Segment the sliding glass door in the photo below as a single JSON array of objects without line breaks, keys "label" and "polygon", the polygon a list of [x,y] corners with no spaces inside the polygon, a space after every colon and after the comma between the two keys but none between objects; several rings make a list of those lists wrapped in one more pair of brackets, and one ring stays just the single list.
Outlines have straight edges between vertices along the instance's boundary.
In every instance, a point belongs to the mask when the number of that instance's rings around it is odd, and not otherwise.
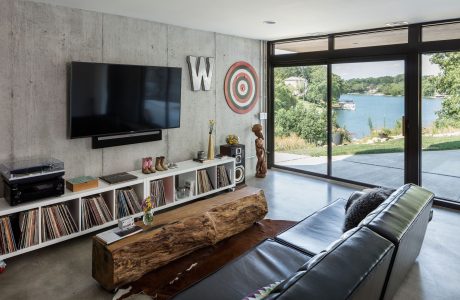
[{"label": "sliding glass door", "polygon": [[[388,187],[398,187],[404,183],[404,159],[405,141],[402,128],[405,107],[404,86],[404,60],[332,64],[330,95],[328,95],[328,65],[281,67],[274,68],[274,131],[275,165],[322,175],[326,175],[355,182]],[[328,114],[330,118],[330,127],[328,127]]]},{"label": "sliding glass door", "polygon": [[310,66],[278,67],[274,69],[274,144],[275,154],[274,161],[276,165],[319,174],[327,174],[327,66],[323,65]]},{"label": "sliding glass door", "polygon": [[422,56],[422,140],[422,174],[421,181],[423,186],[435,193],[437,197],[460,202],[460,147],[460,52],[427,54]]},{"label": "sliding glass door", "polygon": [[404,60],[367,62],[335,64],[332,65],[332,133],[332,160],[331,176],[368,184],[395,188],[404,184],[404,161],[405,139],[403,133],[403,121],[405,112],[404,79]]}]

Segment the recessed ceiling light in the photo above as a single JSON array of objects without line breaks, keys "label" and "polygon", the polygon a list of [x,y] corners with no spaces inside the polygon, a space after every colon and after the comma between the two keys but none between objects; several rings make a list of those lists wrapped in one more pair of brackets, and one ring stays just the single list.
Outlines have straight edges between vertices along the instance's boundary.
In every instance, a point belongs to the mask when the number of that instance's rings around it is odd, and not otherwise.
[{"label": "recessed ceiling light", "polygon": [[397,21],[395,22],[390,22],[385,24],[386,26],[390,27],[401,26],[410,24],[406,21]]},{"label": "recessed ceiling light", "polygon": [[269,25],[273,25],[276,24],[276,21],[272,20],[266,20],[262,22]]}]

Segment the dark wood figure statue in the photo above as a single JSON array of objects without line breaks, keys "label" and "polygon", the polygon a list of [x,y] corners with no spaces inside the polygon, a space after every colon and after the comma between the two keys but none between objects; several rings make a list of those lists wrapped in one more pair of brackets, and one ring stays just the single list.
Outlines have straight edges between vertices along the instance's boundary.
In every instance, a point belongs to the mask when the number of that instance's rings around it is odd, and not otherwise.
[{"label": "dark wood figure statue", "polygon": [[265,178],[267,171],[267,164],[266,151],[264,145],[264,138],[262,130],[262,125],[260,124],[257,124],[253,125],[252,130],[257,137],[255,141],[256,153],[257,159],[258,159],[256,167],[256,177],[259,178]]}]

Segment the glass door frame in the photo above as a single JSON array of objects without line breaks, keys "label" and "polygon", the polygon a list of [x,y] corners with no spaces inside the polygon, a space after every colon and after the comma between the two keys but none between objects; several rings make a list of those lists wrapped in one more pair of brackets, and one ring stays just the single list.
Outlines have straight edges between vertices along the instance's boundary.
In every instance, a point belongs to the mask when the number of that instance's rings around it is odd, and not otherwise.
[{"label": "glass door frame", "polygon": [[[397,61],[404,61],[404,72],[406,73],[408,64],[406,55],[387,55],[389,56],[369,57],[358,57],[351,59],[329,59],[323,60],[283,64],[271,64],[267,70],[269,75],[268,79],[269,85],[269,97],[275,97],[274,84],[270,84],[274,81],[274,69],[280,67],[309,66],[322,65],[326,66],[327,70],[327,170],[326,174],[318,173],[280,165],[276,165],[274,158],[275,151],[274,146],[275,137],[273,128],[275,119],[274,108],[274,101],[269,101],[269,115],[267,135],[268,153],[268,164],[270,168],[273,167],[315,176],[344,182],[356,185],[374,187],[375,185],[367,183],[350,180],[346,178],[338,177],[334,176],[332,172],[332,100],[333,78],[332,66],[336,64],[372,62]],[[412,174],[407,174],[407,166],[411,163],[407,161],[409,145],[407,141],[407,135],[406,133],[404,147],[404,179],[406,183]],[[404,116],[406,121],[409,120],[407,116],[409,107],[408,103],[407,90],[407,77],[405,74]],[[408,133],[408,122],[403,124],[404,132]]]},{"label": "glass door frame", "polygon": [[[327,164],[326,173],[318,173],[301,169],[278,165],[275,162],[275,152],[274,148],[275,140],[274,132],[275,114],[274,101],[269,101],[268,106],[269,116],[267,124],[267,151],[268,153],[267,160],[269,168],[274,167],[300,173],[326,178],[331,178],[330,157],[332,149],[330,146],[331,140],[331,135],[327,134]],[[267,81],[271,87],[271,91],[269,93],[273,99],[275,94],[274,85],[274,78],[275,68],[288,67],[299,67],[322,66],[326,66],[327,70],[326,80],[327,82],[326,104],[327,108],[327,129],[329,134],[332,124],[331,100],[330,102],[332,88],[329,88],[332,77],[330,75],[330,65],[322,61],[318,61],[314,62],[310,62],[306,64],[298,63],[283,65],[273,65],[267,68],[269,76]]]},{"label": "glass door frame", "polygon": [[[405,183],[412,183],[420,185],[421,181],[422,129],[421,111],[422,99],[422,89],[421,85],[422,71],[422,54],[438,52],[460,51],[460,39],[456,39],[422,42],[422,26],[434,25],[452,22],[459,22],[460,18],[443,20],[413,24],[389,28],[378,28],[329,34],[315,37],[300,37],[267,42],[267,105],[268,111],[267,134],[268,168],[274,167],[281,168],[274,164],[274,89],[273,78],[274,68],[283,66],[314,65],[322,64],[328,66],[328,105],[330,105],[332,76],[330,64],[338,63],[391,60],[405,60],[405,66],[405,153],[404,163],[405,167]],[[335,50],[334,45],[335,36],[374,32],[380,30],[390,30],[408,28],[408,43]],[[275,55],[275,43],[304,40],[320,38],[328,38],[328,50],[321,51]],[[364,186],[373,186],[340,178],[335,178],[329,175],[313,174],[295,169],[289,170]],[[435,204],[460,210],[460,203],[439,198],[435,198]],[[331,124],[328,124],[328,131],[331,132]],[[332,150],[328,149],[329,158]],[[328,168],[330,168],[330,161],[328,161]],[[327,147],[330,148],[330,140]],[[281,167],[285,170],[290,168]],[[330,114],[331,109],[327,108]]]}]

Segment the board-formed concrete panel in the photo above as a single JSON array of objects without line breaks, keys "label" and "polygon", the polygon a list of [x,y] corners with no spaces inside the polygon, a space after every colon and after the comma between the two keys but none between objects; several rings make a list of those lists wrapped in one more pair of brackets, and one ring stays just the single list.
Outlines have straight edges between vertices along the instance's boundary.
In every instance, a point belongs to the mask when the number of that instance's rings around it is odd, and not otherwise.
[{"label": "board-formed concrete panel", "polygon": [[[13,138],[12,117],[12,98],[11,81],[12,59],[12,18],[14,10],[14,1],[0,1],[0,162],[11,159],[12,157],[12,142]],[[0,195],[3,195],[3,184],[0,180]]]},{"label": "board-formed concrete panel", "polygon": [[[236,132],[248,146],[248,156],[253,155],[253,136],[247,129],[253,122],[252,116],[257,108],[250,115],[238,116],[229,110],[223,97],[223,79],[229,66],[236,61],[243,59],[251,62],[259,73],[260,42],[141,20],[26,1],[7,0],[0,3],[0,105],[0,160],[11,158],[18,159],[41,156],[53,156],[65,162],[66,177],[85,175],[95,176],[140,168],[140,158],[147,156],[165,156],[174,161],[190,159],[199,150],[207,150],[209,119],[217,119],[216,151],[228,133]],[[161,141],[92,150],[90,138],[69,139],[67,131],[68,77],[71,61],[78,61],[182,67],[182,95],[181,128],[165,130]],[[191,92],[186,55],[216,57],[211,91]]]},{"label": "board-formed concrete panel", "polygon": [[216,99],[215,84],[215,75],[216,71],[214,65],[214,74],[212,78],[211,90],[207,91],[201,90],[192,92],[188,66],[186,59],[187,55],[207,57],[215,57],[215,34],[210,32],[199,31],[173,26],[168,26],[168,65],[171,67],[182,67],[182,79],[181,128],[169,130],[168,139],[169,150],[168,154],[172,160],[179,161],[189,159],[194,156],[196,156],[196,152],[200,150],[207,151],[208,139],[208,127],[209,119],[216,119],[215,108]]},{"label": "board-formed concrete panel", "polygon": [[101,165],[102,151],[89,148],[89,139],[81,139],[69,140],[67,134],[68,74],[70,62],[74,60],[91,61],[101,61],[101,26],[102,18],[101,14],[29,2],[17,1],[16,6],[17,11],[13,19],[13,32],[14,36],[12,86],[14,94],[13,103],[13,153],[15,159],[20,159],[41,156],[52,156],[64,161],[68,177],[87,174],[97,175],[101,174]]},{"label": "board-formed concrete panel", "polygon": [[[103,63],[110,63],[161,66],[167,66],[167,25],[124,17],[108,15],[104,15],[103,20]],[[141,168],[141,158],[151,156],[160,156],[167,155],[167,144],[168,130],[163,130],[163,140],[159,141],[115,147],[103,149],[103,173],[108,174]]]},{"label": "board-formed concrete panel", "polygon": [[167,25],[163,24],[119,16],[109,15],[103,15],[103,63],[133,64],[140,65],[167,66]]},{"label": "board-formed concrete panel", "polygon": [[12,154],[11,148],[12,138],[12,103],[11,82],[12,54],[12,19],[14,6],[12,1],[1,1],[0,4],[0,161],[2,161],[10,158]]},{"label": "board-formed concrete panel", "polygon": [[231,65],[238,61],[245,61],[251,64],[257,72],[259,79],[259,88],[262,89],[262,74],[260,62],[261,49],[261,45],[260,41],[219,34],[216,34],[216,51],[217,55],[216,60],[218,63],[216,75],[216,95],[217,141],[217,145],[221,144],[225,144],[225,137],[229,134],[235,134],[240,137],[240,143],[246,144],[246,159],[247,174],[253,174],[255,167],[255,148],[254,143],[255,137],[251,130],[252,125],[260,122],[257,115],[260,111],[260,97],[256,106],[249,112],[245,114],[238,114],[232,111],[225,100],[224,89],[224,82],[226,74]]}]

